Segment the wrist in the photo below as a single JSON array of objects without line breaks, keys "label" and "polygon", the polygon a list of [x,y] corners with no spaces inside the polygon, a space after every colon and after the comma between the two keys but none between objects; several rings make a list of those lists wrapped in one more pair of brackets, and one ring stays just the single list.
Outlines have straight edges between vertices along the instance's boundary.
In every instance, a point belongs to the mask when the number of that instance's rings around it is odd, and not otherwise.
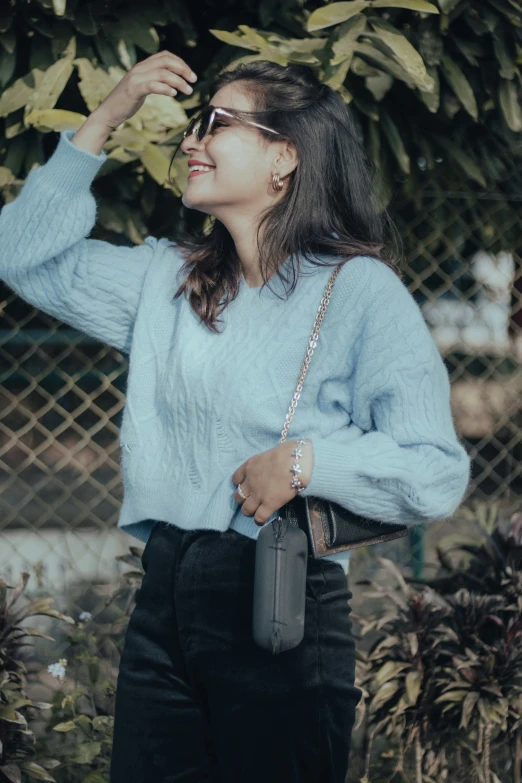
[{"label": "wrist", "polygon": [[294,441],[294,448],[299,448],[302,454],[301,457],[295,457],[293,462],[299,464],[300,472],[296,476],[300,483],[303,489],[307,487],[311,479],[313,468],[313,449],[311,441],[308,440],[300,445],[298,445],[298,440]]},{"label": "wrist", "polygon": [[99,155],[112,132],[112,130],[106,123],[100,115],[97,115],[93,112],[71,138],[71,143],[78,147],[95,155]]}]

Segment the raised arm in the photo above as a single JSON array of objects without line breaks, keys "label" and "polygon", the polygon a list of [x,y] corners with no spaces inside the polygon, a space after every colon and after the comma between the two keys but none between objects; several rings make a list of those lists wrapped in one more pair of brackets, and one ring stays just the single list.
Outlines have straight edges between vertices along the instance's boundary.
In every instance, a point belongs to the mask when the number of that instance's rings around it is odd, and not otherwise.
[{"label": "raised arm", "polygon": [[25,301],[81,331],[126,353],[130,351],[134,324],[145,276],[153,258],[165,241],[147,237],[142,245],[125,247],[87,237],[96,222],[96,201],[90,189],[95,176],[107,157],[105,152],[94,154],[71,143],[75,130],[61,131],[57,147],[49,160],[29,174],[18,196],[0,211],[0,278]]},{"label": "raised arm", "polygon": [[451,516],[464,497],[470,478],[470,457],[456,436],[450,406],[450,386],[447,371],[419,307],[407,288],[390,268],[379,270],[380,288],[370,292],[353,392],[353,421],[365,432],[358,439],[349,438],[344,445],[338,431],[333,439],[312,437],[314,460],[311,481],[301,494],[321,497],[337,503],[361,515],[394,523],[415,524]]}]

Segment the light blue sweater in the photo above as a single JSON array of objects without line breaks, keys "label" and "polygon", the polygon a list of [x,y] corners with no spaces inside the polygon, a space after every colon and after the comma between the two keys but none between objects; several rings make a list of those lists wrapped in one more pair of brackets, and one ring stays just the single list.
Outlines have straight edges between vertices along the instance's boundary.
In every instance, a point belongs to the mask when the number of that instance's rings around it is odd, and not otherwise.
[{"label": "light blue sweater", "polygon": [[[31,172],[16,199],[3,207],[0,216],[0,276],[21,298],[84,333],[129,355],[128,383],[120,436],[124,498],[117,525],[146,543],[154,520],[162,520],[185,529],[234,529],[256,540],[261,529],[234,499],[233,473],[247,458],[278,445],[323,292],[333,269],[306,265],[291,297],[278,298],[267,288],[250,288],[242,278],[239,296],[224,310],[222,334],[215,334],[202,324],[184,296],[172,298],[182,278],[177,273],[184,261],[174,242],[148,236],[142,245],[123,247],[88,237],[94,225],[97,207],[90,185],[107,156],[92,154],[70,143],[74,130],[65,130],[50,160]],[[337,278],[287,438],[305,437],[313,442],[314,464],[310,483],[301,494],[326,498],[369,518],[414,525],[451,516],[464,498],[470,478],[470,458],[456,436],[450,408],[450,389],[447,371],[416,301],[396,274],[377,259],[360,255],[344,265]],[[348,568],[348,552],[328,557]],[[283,295],[285,287],[276,274],[270,284]]]}]

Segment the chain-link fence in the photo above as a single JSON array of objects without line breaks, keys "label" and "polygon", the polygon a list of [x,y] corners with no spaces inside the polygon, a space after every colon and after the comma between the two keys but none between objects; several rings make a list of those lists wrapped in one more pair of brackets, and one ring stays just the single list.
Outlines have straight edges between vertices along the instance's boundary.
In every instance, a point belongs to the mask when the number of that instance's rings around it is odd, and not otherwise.
[{"label": "chain-link fence", "polygon": [[[116,567],[115,556],[141,544],[115,527],[123,494],[119,466],[118,432],[124,399],[128,359],[116,350],[99,344],[27,305],[2,286],[2,317],[0,321],[1,393],[0,416],[0,570],[11,582],[22,568],[32,571],[37,565],[46,583],[65,591],[71,578],[108,578]],[[436,171],[435,175],[424,172],[414,198],[400,197],[391,208],[407,257],[404,280],[422,308],[450,372],[454,418],[458,432],[472,458],[474,467],[469,498],[497,501],[507,509],[515,508],[522,489],[520,465],[522,461],[521,364],[522,356],[521,317],[522,195],[516,195],[517,181],[487,192],[469,191],[454,183],[454,172]],[[423,541],[416,539],[419,558]]]}]

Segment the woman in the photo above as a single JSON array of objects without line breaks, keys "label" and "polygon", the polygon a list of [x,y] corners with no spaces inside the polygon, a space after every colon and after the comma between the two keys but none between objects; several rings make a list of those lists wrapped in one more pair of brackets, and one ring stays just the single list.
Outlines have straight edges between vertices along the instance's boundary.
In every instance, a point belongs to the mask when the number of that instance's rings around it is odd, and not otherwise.
[{"label": "woman", "polygon": [[[358,143],[348,106],[305,67],[256,62],[218,76],[209,105],[190,124],[180,148],[192,170],[182,199],[184,206],[214,217],[210,230],[176,242],[151,237],[131,249],[87,238],[95,222],[96,204],[89,187],[106,157],[102,148],[110,133],[140,108],[147,94],[191,93],[194,76],[180,57],[162,51],[133,67],[77,132],[64,130],[49,162],[30,173],[19,196],[0,213],[2,278],[26,301],[130,355],[127,395],[121,433],[124,498],[118,525],[146,543],[142,559],[145,575],[127,630],[117,686],[110,783],[217,781],[224,783],[343,783],[347,774],[352,729],[360,691],[354,684],[355,660],[347,582],[348,554],[307,559],[305,637],[295,649],[273,656],[254,644],[251,628],[255,547],[260,528],[299,492],[333,500],[366,517],[414,525],[453,514],[468,486],[470,461],[455,432],[450,410],[448,374],[420,311],[385,252],[386,217],[375,209],[368,164]],[[326,282],[339,262],[343,260],[292,424],[292,438],[279,441]],[[290,481],[297,438],[304,439],[299,482]],[[224,329],[216,329],[217,315],[223,316]]]}]

